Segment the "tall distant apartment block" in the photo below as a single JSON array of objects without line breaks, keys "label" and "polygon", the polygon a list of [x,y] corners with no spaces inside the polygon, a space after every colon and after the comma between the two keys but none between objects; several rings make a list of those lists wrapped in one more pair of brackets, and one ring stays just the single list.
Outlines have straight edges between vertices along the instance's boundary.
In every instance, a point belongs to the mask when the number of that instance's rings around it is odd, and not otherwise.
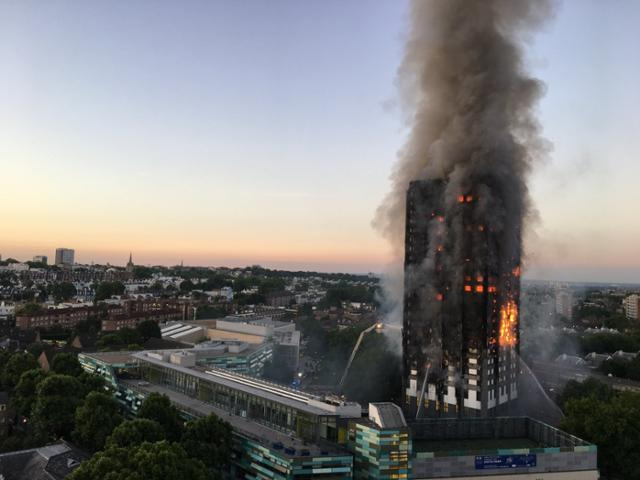
[{"label": "tall distant apartment block", "polygon": [[74,265],[74,258],[75,252],[73,249],[63,248],[57,248],[55,252],[55,265]]},{"label": "tall distant apartment block", "polygon": [[33,262],[40,263],[44,265],[46,265],[48,261],[48,257],[44,255],[37,255],[33,257]]},{"label": "tall distant apartment block", "polygon": [[625,312],[626,318],[634,320],[638,320],[639,316],[640,302],[640,296],[637,294],[632,294],[628,296],[623,300],[623,307]]},{"label": "tall distant apartment block", "polygon": [[[405,245],[405,281],[403,331],[403,409],[407,418],[434,417],[484,417],[497,414],[517,397],[517,386],[519,337],[518,318],[520,279],[520,250],[504,260],[500,240],[483,221],[483,211],[474,192],[461,192],[452,198],[445,198],[447,184],[442,180],[412,181],[407,193]],[[519,235],[519,225],[513,225],[513,236]]]},{"label": "tall distant apartment block", "polygon": [[567,289],[563,288],[555,291],[555,295],[556,307],[556,314],[561,316],[569,320],[573,319],[572,318],[573,298],[572,292]]}]

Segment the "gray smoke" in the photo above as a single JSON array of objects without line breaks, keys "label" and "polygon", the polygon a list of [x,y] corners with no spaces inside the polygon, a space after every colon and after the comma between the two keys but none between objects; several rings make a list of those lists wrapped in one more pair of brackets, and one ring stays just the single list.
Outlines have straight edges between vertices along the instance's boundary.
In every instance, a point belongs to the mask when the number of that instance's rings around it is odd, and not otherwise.
[{"label": "gray smoke", "polygon": [[[378,209],[374,224],[391,243],[398,261],[403,253],[406,192],[412,180],[441,179],[446,180],[444,213],[449,229],[462,228],[463,222],[456,219],[455,201],[461,193],[473,191],[479,199],[474,211],[474,220],[487,228],[498,247],[496,270],[503,271],[521,258],[522,226],[530,211],[527,177],[534,163],[548,151],[548,144],[540,137],[540,129],[534,114],[534,108],[544,89],[543,84],[526,73],[523,57],[523,43],[552,14],[552,0],[413,0],[411,4],[411,23],[403,61],[399,69],[397,81],[410,128],[410,133],[391,174],[392,189]],[[429,267],[409,273],[428,288]],[[465,260],[453,255],[447,262],[453,265]],[[396,298],[396,305],[401,304],[396,292],[388,291],[387,296]],[[390,284],[397,286],[399,282],[391,280]]]}]

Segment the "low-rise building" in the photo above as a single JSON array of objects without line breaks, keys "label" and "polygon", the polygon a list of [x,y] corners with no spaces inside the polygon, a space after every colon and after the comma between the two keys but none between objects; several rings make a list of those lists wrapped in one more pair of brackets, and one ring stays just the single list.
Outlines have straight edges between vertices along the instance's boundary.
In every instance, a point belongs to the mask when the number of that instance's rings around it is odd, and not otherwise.
[{"label": "low-rise building", "polygon": [[353,478],[353,456],[338,439],[346,440],[347,423],[350,418],[362,416],[360,405],[335,398],[323,398],[223,369],[199,366],[192,348],[179,353],[175,351],[111,352],[78,355],[84,370],[102,375],[116,391],[116,397],[126,409],[135,414],[145,397],[154,392],[166,394],[181,411],[186,419],[215,414],[230,423],[233,429],[233,453],[231,459],[230,478],[268,478],[276,480],[323,478],[348,480]]},{"label": "low-rise building", "polygon": [[39,329],[57,327],[65,329],[69,329],[74,327],[79,323],[88,319],[92,311],[91,307],[84,306],[79,308],[67,307],[69,308],[54,308],[42,309],[33,313],[18,313],[16,316],[16,327],[22,330]]},{"label": "low-rise building", "polygon": [[279,292],[273,292],[266,295],[266,302],[268,306],[275,307],[289,307],[294,300],[295,302],[295,293],[287,291],[281,291]]},{"label": "low-rise building", "polygon": [[134,328],[141,323],[145,321],[153,321],[161,323],[182,319],[182,312],[170,309],[164,309],[162,310],[153,310],[129,313],[130,314],[125,313],[117,315],[113,315],[108,318],[101,321],[101,328],[103,331],[110,332],[119,330],[123,328]]},{"label": "low-rise building", "polygon": [[599,368],[602,364],[604,362],[611,359],[611,356],[608,354],[600,354],[595,352],[591,352],[584,357],[586,363],[592,368]]},{"label": "low-rise building", "polygon": [[38,448],[4,453],[0,454],[0,478],[4,479],[19,480],[50,479],[61,480],[68,476],[88,458],[87,454],[61,440],[59,443]]},{"label": "low-rise building", "polygon": [[6,320],[9,316],[13,315],[15,311],[15,305],[14,305],[4,301],[0,302],[0,321]]},{"label": "low-rise building", "polygon": [[162,351],[81,353],[78,358],[84,370],[103,376],[124,408],[135,415],[145,398],[152,393],[166,394],[187,420],[213,414],[229,422],[233,429],[233,450],[229,472],[230,478],[255,478],[279,480],[300,479],[375,479],[392,480],[442,478],[454,480],[512,479],[517,480],[597,480],[597,447],[540,422],[526,417],[452,419],[424,419],[407,423],[400,408],[390,403],[370,403],[368,418],[363,418],[360,405],[332,396],[322,397],[230,371],[201,364],[196,349]]}]

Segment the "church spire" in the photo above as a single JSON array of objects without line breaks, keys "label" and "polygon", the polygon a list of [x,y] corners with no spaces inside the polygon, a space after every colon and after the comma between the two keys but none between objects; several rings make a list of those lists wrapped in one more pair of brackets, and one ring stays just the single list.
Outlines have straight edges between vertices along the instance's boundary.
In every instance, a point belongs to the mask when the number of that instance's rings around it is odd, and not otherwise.
[{"label": "church spire", "polygon": [[130,252],[129,260],[126,266],[126,270],[127,272],[132,273],[134,269],[134,265],[132,259],[132,253]]}]

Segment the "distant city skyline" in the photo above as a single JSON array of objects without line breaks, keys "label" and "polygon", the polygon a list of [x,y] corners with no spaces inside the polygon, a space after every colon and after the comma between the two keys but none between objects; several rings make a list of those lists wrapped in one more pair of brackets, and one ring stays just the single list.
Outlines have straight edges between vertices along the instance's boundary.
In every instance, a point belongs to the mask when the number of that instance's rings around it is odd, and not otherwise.
[{"label": "distant city skyline", "polygon": [[[64,1],[48,4],[26,0],[0,3],[0,153],[2,173],[0,247],[1,256],[29,260],[36,254],[50,257],[60,245],[76,249],[76,262],[125,265],[131,250],[136,264],[239,266],[258,264],[272,268],[380,273],[391,260],[387,243],[370,227],[374,212],[388,189],[391,167],[407,133],[395,99],[394,74],[400,62],[407,23],[407,2],[367,2],[348,0],[304,4],[291,0],[269,2],[193,1],[187,6],[173,2],[101,3]],[[640,202],[638,151],[640,58],[635,51],[640,40],[635,21],[640,14],[640,3],[624,0],[612,4],[589,0],[562,3],[548,29],[528,42],[529,69],[548,86],[540,107],[539,121],[553,148],[547,163],[538,166],[529,183],[538,218],[526,240],[525,277],[558,280],[640,282],[640,227],[630,210]]]}]

